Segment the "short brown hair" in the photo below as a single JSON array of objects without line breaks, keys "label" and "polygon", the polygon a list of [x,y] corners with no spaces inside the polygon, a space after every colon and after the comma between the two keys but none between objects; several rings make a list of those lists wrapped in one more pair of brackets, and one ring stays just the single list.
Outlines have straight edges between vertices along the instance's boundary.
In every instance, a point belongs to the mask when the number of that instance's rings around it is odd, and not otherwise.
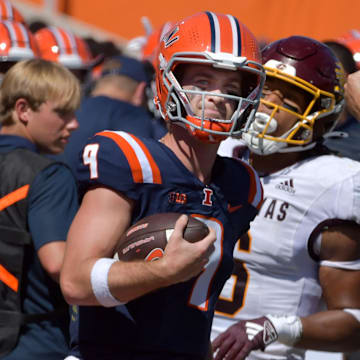
[{"label": "short brown hair", "polygon": [[55,101],[59,103],[58,108],[65,112],[74,112],[79,107],[81,96],[81,91],[80,84],[76,77],[66,68],[60,64],[41,59],[31,59],[16,63],[13,67],[8,70],[0,86],[0,122],[4,125],[10,125],[13,123],[12,114],[16,101],[21,98],[26,99],[32,110],[37,111],[40,106],[47,101]]}]

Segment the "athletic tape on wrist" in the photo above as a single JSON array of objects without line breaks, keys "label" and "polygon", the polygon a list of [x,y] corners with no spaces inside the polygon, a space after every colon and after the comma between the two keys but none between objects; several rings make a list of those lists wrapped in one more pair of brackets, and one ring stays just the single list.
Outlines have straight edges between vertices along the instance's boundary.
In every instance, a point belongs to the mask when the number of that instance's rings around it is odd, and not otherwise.
[{"label": "athletic tape on wrist", "polygon": [[292,346],[300,339],[302,335],[302,324],[301,320],[298,316],[290,315],[281,316],[273,315],[265,315],[273,324],[278,335],[278,341],[288,346]]},{"label": "athletic tape on wrist", "polygon": [[93,292],[95,296],[99,303],[105,307],[112,307],[125,304],[115,298],[111,293],[108,284],[108,275],[110,268],[114,262],[118,260],[107,258],[99,258],[95,263],[92,268],[91,273],[91,284]]},{"label": "athletic tape on wrist", "polygon": [[352,315],[352,316],[356,318],[356,320],[360,322],[360,310],[358,309],[346,308],[344,309],[343,310],[343,311],[348,313]]}]

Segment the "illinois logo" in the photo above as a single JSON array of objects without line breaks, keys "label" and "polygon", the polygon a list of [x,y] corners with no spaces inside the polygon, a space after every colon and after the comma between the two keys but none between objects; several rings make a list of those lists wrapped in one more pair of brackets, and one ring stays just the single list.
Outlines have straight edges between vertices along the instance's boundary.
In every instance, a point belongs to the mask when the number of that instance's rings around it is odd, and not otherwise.
[{"label": "illinois logo", "polygon": [[202,203],[202,205],[208,206],[212,206],[212,200],[213,190],[208,188],[204,188],[203,190],[204,196]]},{"label": "illinois logo", "polygon": [[175,34],[179,31],[179,27],[177,25],[175,28],[166,34],[164,36],[162,40],[164,43],[164,47],[167,48],[169,47],[179,40],[179,36]]}]

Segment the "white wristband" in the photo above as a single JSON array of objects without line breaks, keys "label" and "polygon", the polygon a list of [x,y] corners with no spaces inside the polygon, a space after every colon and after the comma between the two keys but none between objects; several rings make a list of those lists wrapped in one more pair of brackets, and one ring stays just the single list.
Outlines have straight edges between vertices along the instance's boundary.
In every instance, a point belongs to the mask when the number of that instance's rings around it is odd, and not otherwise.
[{"label": "white wristband", "polygon": [[95,263],[92,268],[91,273],[91,284],[93,292],[95,296],[99,303],[105,307],[112,307],[125,304],[115,298],[111,293],[108,284],[108,275],[110,268],[114,262],[118,260],[107,258],[99,258]]},{"label": "white wristband", "polygon": [[278,341],[288,346],[292,346],[300,339],[302,335],[302,322],[298,316],[290,315],[281,316],[273,315],[265,315],[273,324],[278,335]]}]

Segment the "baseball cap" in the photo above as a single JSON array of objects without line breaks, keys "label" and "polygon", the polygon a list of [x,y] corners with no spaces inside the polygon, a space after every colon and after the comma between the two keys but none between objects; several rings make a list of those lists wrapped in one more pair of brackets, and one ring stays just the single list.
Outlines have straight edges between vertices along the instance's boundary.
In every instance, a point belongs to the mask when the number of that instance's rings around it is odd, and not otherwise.
[{"label": "baseball cap", "polygon": [[149,68],[145,62],[126,56],[122,55],[119,55],[106,59],[103,65],[103,69],[101,73],[100,78],[108,75],[121,75],[126,76],[138,82],[144,82],[149,83],[151,80],[151,73]]}]

